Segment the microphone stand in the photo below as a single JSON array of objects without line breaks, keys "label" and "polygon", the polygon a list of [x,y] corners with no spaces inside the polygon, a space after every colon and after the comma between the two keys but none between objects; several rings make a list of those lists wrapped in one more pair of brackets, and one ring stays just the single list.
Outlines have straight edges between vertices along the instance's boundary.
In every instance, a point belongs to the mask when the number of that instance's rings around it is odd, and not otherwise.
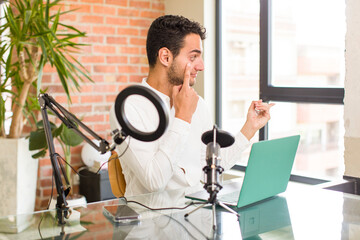
[{"label": "microphone stand", "polygon": [[[65,225],[65,218],[68,219],[70,215],[68,204],[66,200],[71,188],[69,181],[65,173],[65,170],[62,164],[59,160],[60,156],[55,150],[53,138],[47,112],[47,109],[51,110],[68,128],[74,131],[93,147],[102,154],[103,154],[115,148],[115,143],[111,146],[107,141],[102,138],[85,125],[74,115],[69,112],[52,98],[52,97],[45,93],[44,94],[40,94],[38,98],[41,109],[46,139],[49,150],[49,154],[53,170],[53,172],[57,193],[57,201],[56,206],[58,222],[59,225]],[[125,139],[127,135],[123,131],[115,130],[113,133],[113,137],[116,144],[121,144]],[[100,141],[99,145],[97,145],[79,130],[78,125],[82,128],[94,138]],[[65,187],[61,177],[61,172],[65,181]]]},{"label": "microphone stand", "polygon": [[[205,182],[204,187],[210,195],[207,201],[188,213],[187,212],[184,216],[186,219],[189,215],[203,207],[212,206],[213,226],[213,230],[216,230],[217,225],[216,222],[216,205],[220,206],[229,212],[236,215],[239,219],[240,215],[235,211],[227,206],[222,202],[217,199],[217,193],[223,188],[218,182],[218,177],[224,170],[218,163],[220,159],[220,147],[226,147],[231,145],[234,143],[234,139],[228,132],[218,130],[215,124],[213,130],[205,132],[202,136],[202,140],[207,146],[207,165],[203,169],[207,177],[206,184]],[[217,134],[219,134],[219,138],[217,140]]]},{"label": "microphone stand", "polygon": [[189,215],[198,210],[205,207],[212,206],[213,225],[213,230],[216,230],[217,226],[216,221],[216,205],[218,205],[220,206],[229,212],[236,215],[238,218],[239,220],[240,215],[235,211],[227,206],[222,202],[217,199],[217,193],[213,193],[206,202],[202,203],[201,201],[202,204],[193,210],[188,213],[187,212],[184,216],[186,219]]}]

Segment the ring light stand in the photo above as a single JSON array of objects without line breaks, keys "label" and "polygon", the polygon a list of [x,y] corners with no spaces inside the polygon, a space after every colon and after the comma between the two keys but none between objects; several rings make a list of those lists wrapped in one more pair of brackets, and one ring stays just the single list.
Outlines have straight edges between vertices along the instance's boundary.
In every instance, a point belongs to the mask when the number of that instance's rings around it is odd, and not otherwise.
[{"label": "ring light stand", "polygon": [[[118,129],[112,132],[112,138],[114,142],[111,146],[106,140],[102,138],[80,121],[76,116],[69,112],[52,98],[49,94],[40,94],[38,98],[41,110],[45,133],[47,143],[54,176],[57,193],[57,201],[56,205],[58,221],[58,224],[63,225],[65,224],[65,218],[69,218],[70,214],[68,204],[66,198],[70,191],[71,187],[67,178],[62,164],[59,160],[59,154],[55,152],[53,138],[47,112],[47,109],[51,110],[66,126],[80,136],[94,148],[102,154],[112,150],[118,145],[122,143],[129,135],[141,141],[153,141],[162,136],[168,125],[169,118],[167,108],[159,96],[150,89],[141,85],[133,85],[126,88],[118,94],[115,103],[115,111],[116,117],[122,128],[121,130]],[[124,108],[125,99],[131,95],[140,95],[145,97],[153,103],[158,112],[160,121],[158,127],[155,131],[147,133],[138,130],[132,126],[125,115]],[[99,140],[98,146],[79,129],[81,128],[97,140]],[[65,189],[61,176],[62,172],[66,187]]]}]

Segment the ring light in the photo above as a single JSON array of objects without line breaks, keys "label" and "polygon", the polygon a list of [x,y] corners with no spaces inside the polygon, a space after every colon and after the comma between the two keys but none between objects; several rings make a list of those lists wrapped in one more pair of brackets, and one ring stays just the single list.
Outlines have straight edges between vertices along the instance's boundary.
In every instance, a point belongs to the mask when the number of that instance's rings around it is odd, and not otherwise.
[{"label": "ring light", "polygon": [[[115,114],[117,119],[121,126],[124,133],[133,137],[138,140],[147,142],[156,140],[156,139],[160,138],[165,131],[168,125],[168,112],[164,103],[160,97],[156,93],[150,89],[144,86],[140,85],[131,85],[120,92],[117,97],[115,101]],[[156,130],[151,132],[144,132],[137,129],[131,124],[126,116],[124,109],[125,99],[131,95],[139,95],[144,97],[148,99],[154,105],[157,110],[159,117],[159,124]]]}]

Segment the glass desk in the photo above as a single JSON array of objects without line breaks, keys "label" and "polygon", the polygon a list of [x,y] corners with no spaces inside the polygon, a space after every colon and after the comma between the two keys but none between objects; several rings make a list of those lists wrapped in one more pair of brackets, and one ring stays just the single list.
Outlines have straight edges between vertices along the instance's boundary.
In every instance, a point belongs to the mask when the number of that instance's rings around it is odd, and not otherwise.
[{"label": "glass desk", "polygon": [[[141,214],[140,221],[132,224],[117,225],[103,215],[103,205],[124,204],[123,200],[119,199],[88,204],[84,207],[74,207],[72,213],[65,226],[58,226],[54,210],[38,212],[14,216],[0,217],[0,239],[124,239],[360,239],[360,196],[346,194],[329,190],[320,189],[315,187],[290,184],[286,192],[257,204],[237,210],[240,215],[240,222],[236,216],[220,208],[216,210],[217,228],[216,232],[212,230],[212,213],[211,208],[202,208],[185,219],[183,215],[196,207],[192,206],[184,210],[170,210],[152,211],[134,203],[127,204]],[[184,192],[178,191],[169,191],[160,193],[137,196],[127,199],[137,201],[154,208],[167,207],[182,207],[191,200],[184,198]],[[4,233],[11,231],[16,231],[16,227],[21,231],[17,233]],[[26,226],[25,230],[20,228]]]}]

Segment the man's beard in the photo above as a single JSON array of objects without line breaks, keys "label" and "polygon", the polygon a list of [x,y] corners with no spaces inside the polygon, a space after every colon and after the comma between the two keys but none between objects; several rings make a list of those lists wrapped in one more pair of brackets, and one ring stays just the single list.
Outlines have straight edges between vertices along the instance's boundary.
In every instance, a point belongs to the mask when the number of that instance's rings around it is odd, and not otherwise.
[{"label": "man's beard", "polygon": [[182,85],[183,83],[184,78],[184,74],[180,74],[175,64],[173,63],[172,63],[167,73],[169,83],[173,85]]}]

